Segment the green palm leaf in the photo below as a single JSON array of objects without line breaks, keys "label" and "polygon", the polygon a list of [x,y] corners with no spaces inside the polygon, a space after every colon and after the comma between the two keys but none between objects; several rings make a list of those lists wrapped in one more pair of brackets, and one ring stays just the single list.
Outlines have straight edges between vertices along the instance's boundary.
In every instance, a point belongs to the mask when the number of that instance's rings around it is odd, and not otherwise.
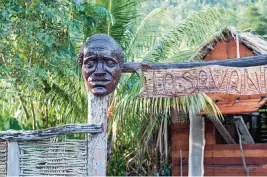
[{"label": "green palm leaf", "polygon": [[[197,114],[204,108],[207,115],[213,118],[213,115],[220,117],[220,112],[215,103],[205,94],[189,95],[177,98],[141,98],[138,96],[142,87],[142,78],[137,74],[125,74],[121,79],[120,84],[117,89],[112,95],[111,106],[114,106],[114,115],[110,122],[110,127],[114,126],[117,131],[113,132],[114,135],[118,132],[123,132],[128,138],[132,137],[132,145],[137,148],[138,152],[149,152],[152,143],[154,143],[155,148],[160,150],[162,157],[167,157],[168,142],[166,137],[168,132],[166,125],[170,123],[170,117],[172,108],[182,111],[188,112],[190,110]],[[157,9],[146,16],[139,24],[132,38],[126,51],[126,57],[130,58],[134,61],[140,61],[140,59],[146,59],[146,61],[154,62],[165,61],[171,62],[188,61],[195,60],[198,47],[204,43],[207,39],[217,31],[221,29],[227,24],[231,24],[234,18],[234,16],[231,11],[217,8],[211,8],[193,14],[182,23],[176,25],[171,32],[167,30],[159,32],[157,28],[160,24],[156,27],[152,17],[159,18],[156,16],[164,13],[164,10]],[[146,56],[137,55],[139,50]],[[160,40],[157,40],[157,35],[161,36],[165,34]],[[148,38],[153,37],[152,43]],[[152,141],[156,136],[156,141]],[[148,24],[151,21],[152,25]]]},{"label": "green palm leaf", "polygon": [[[191,61],[200,58],[191,58],[196,56],[197,48],[205,42],[216,32],[223,29],[227,25],[231,25],[236,23],[236,18],[231,10],[227,10],[219,8],[208,8],[210,9],[203,10],[199,12],[196,12],[189,16],[184,22],[180,24],[172,30],[171,34],[168,35],[163,38],[152,52],[152,54],[148,57],[150,61],[166,61],[164,60],[173,61]],[[190,52],[189,55],[184,55],[185,50],[186,51]]]}]

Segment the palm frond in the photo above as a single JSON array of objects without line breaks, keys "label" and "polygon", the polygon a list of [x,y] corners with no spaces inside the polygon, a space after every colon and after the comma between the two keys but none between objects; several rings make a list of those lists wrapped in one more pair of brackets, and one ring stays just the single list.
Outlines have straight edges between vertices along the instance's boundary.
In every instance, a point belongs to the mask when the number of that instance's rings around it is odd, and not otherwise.
[{"label": "palm frond", "polygon": [[[220,30],[227,25],[233,24],[236,22],[235,18],[236,18],[232,11],[220,8],[211,8],[200,11],[201,12],[196,12],[189,16],[184,22],[180,24],[172,30],[171,34],[164,37],[158,44],[152,52],[150,56],[146,57],[153,61],[161,61],[170,60],[181,61],[190,60],[190,58],[188,55],[182,56],[178,53],[185,51],[189,51],[196,52],[196,49],[208,39],[212,35],[216,32]],[[191,57],[194,56],[196,55],[191,55]]]},{"label": "palm frond", "polygon": [[102,1],[98,1],[96,4],[101,5],[107,9],[112,15],[113,19],[113,23],[107,23],[103,22],[104,24],[98,31],[102,33],[105,33],[111,36],[122,45],[123,48],[125,48],[128,41],[130,39],[132,28],[134,28],[135,19],[137,18],[138,14],[138,10],[137,6],[139,5],[139,0],[104,0]]},{"label": "palm frond", "polygon": [[146,15],[140,17],[141,19],[136,28],[127,47],[127,49],[125,53],[128,59],[128,60],[135,61],[139,61],[143,60],[146,55],[151,51],[153,46],[162,38],[164,34],[168,33],[171,28],[173,25],[171,18],[168,15],[168,9],[158,8],[156,8]]}]

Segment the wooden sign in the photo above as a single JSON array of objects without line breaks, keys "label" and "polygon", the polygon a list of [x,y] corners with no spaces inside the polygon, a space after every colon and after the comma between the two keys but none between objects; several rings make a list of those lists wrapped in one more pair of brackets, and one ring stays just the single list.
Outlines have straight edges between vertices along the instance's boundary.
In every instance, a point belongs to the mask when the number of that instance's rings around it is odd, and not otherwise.
[{"label": "wooden sign", "polygon": [[148,97],[176,97],[184,95],[202,93],[226,93],[240,95],[247,95],[262,94],[267,93],[267,65],[258,66],[250,67],[231,67],[215,65],[211,65],[205,66],[185,69],[159,69],[141,68],[141,71],[144,82],[144,87],[141,96]]}]

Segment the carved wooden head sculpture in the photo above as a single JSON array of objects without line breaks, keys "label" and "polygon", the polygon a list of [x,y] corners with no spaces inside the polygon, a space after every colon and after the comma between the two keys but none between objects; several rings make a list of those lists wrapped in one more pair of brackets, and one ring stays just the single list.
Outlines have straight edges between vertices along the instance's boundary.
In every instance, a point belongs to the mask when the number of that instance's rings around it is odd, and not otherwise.
[{"label": "carved wooden head sculpture", "polygon": [[97,96],[103,96],[109,94],[114,91],[120,79],[121,71],[123,64],[124,59],[124,55],[122,49],[118,43],[111,37],[107,35],[103,34],[97,34],[89,38],[86,42],[81,48],[80,53],[78,59],[86,85],[88,89],[92,93]]}]

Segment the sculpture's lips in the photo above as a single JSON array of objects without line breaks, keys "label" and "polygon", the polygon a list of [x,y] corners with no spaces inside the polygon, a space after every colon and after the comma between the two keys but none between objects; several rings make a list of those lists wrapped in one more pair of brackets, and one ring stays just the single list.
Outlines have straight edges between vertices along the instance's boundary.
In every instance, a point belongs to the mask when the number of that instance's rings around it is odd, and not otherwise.
[{"label": "sculpture's lips", "polygon": [[98,79],[92,78],[88,78],[88,81],[91,82],[101,82],[112,81],[109,79],[103,79],[105,78]]},{"label": "sculpture's lips", "polygon": [[101,87],[105,86],[110,83],[110,80],[91,80],[93,81],[89,81],[90,85],[92,85],[94,87]]}]

